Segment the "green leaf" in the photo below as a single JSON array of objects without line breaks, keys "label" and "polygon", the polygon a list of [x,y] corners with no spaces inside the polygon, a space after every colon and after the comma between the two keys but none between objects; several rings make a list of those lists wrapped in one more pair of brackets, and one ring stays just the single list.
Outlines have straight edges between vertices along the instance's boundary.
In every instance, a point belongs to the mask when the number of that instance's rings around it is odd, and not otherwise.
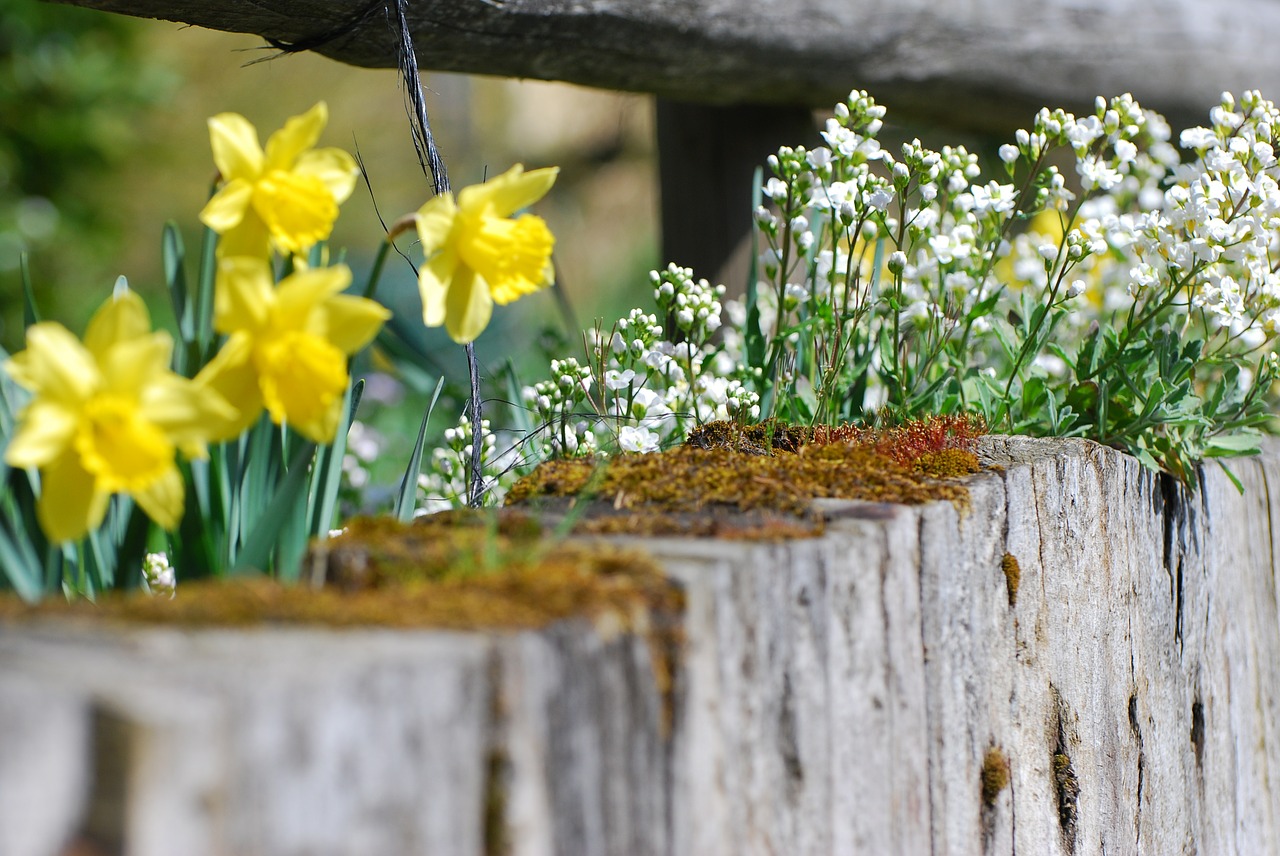
[{"label": "green leaf", "polygon": [[1223,472],[1236,488],[1239,494],[1243,495],[1245,491],[1244,485],[1235,473],[1229,468],[1225,462],[1219,461],[1219,464]]},{"label": "green leaf", "polygon": [[1260,446],[1261,438],[1260,433],[1253,431],[1241,431],[1236,433],[1226,434],[1219,434],[1208,438],[1204,451],[1204,457],[1215,457],[1253,455],[1259,454],[1261,450]]},{"label": "green leaf", "polygon": [[291,517],[296,514],[299,504],[305,509],[305,491],[309,469],[308,463],[312,458],[316,448],[313,442],[305,442],[292,457],[286,477],[279,486],[270,496],[238,554],[230,571],[234,574],[242,574],[268,570],[271,566],[271,558]]},{"label": "green leaf", "polygon": [[443,376],[437,383],[431,400],[424,414],[414,447],[412,451],[401,483],[394,510],[396,518],[401,522],[409,522],[414,517],[417,480],[420,470],[428,424],[444,383]]},{"label": "green leaf", "polygon": [[361,399],[365,382],[363,378],[347,388],[341,412],[342,416],[336,428],[334,442],[320,447],[317,453],[313,470],[315,474],[311,480],[308,501],[308,532],[313,537],[325,537],[333,524],[342,474],[342,462],[346,454],[348,433]]},{"label": "green leaf", "polygon": [[194,337],[199,355],[198,363],[203,363],[213,356],[213,346],[215,339],[213,327],[214,300],[217,266],[216,250],[219,236],[207,227],[203,233],[196,288],[196,304],[194,318]]},{"label": "green leaf", "polygon": [[[183,343],[189,345],[195,342],[194,317],[192,305],[189,298],[185,269],[185,249],[180,232],[174,222],[167,222],[162,233],[162,262],[165,281],[168,288],[178,326],[179,335]],[[180,351],[184,359],[188,356]]]},{"label": "green leaf", "polygon": [[[759,250],[758,230],[754,227],[751,231],[751,248],[746,289],[746,329],[744,333],[747,367],[753,369],[765,369],[766,353],[766,341],[760,325],[760,314],[757,298],[758,266]],[[753,175],[752,194],[752,212],[756,211],[762,202],[763,169],[757,165]],[[771,386],[772,379],[766,371],[760,382],[766,387]],[[762,416],[766,415],[766,408],[762,407]],[[763,394],[764,390],[758,387],[757,392]]]},{"label": "green leaf", "polygon": [[[513,361],[509,357],[505,364],[505,381],[507,394],[513,416],[514,428],[520,436],[527,437],[535,430],[528,410],[523,404],[521,396],[522,388],[518,371]],[[432,399],[431,408],[428,409],[428,415],[441,391],[443,380],[443,376],[438,383]]]}]

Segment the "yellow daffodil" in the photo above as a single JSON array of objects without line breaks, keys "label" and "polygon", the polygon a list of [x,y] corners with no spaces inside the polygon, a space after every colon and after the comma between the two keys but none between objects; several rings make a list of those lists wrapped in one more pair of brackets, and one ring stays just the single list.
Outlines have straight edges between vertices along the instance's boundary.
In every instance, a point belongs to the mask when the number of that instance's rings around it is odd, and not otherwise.
[{"label": "yellow daffodil", "polygon": [[214,160],[224,183],[199,215],[202,222],[222,236],[222,255],[267,255],[271,243],[282,252],[296,254],[329,237],[341,203],[352,194],[359,169],[350,154],[337,148],[313,148],[329,118],[323,101],[304,114],[290,118],[281,129],[270,136],[264,151],[252,124],[240,114],[222,113],[208,120]]},{"label": "yellow daffodil", "polygon": [[204,456],[208,424],[231,418],[235,412],[220,396],[209,394],[169,370],[173,341],[165,332],[152,332],[146,306],[135,293],[123,291],[97,311],[82,342],[58,323],[37,323],[27,330],[27,349],[11,358],[4,366],[16,382],[33,393],[33,398],[20,415],[20,423],[4,456],[10,466],[40,469],[42,488],[36,514],[43,530],[55,543],[80,538],[102,523],[111,494],[128,493],[162,528],[174,529],[183,511],[184,486],[174,456],[179,449],[190,458]]},{"label": "yellow daffodil", "polygon": [[460,343],[472,342],[488,324],[494,302],[504,305],[550,284],[554,278],[550,259],[555,239],[544,220],[534,215],[511,216],[541,198],[552,187],[559,169],[549,168],[525,172],[519,164],[491,181],[462,189],[455,201],[451,193],[431,198],[417,213],[417,227],[426,259],[419,277],[426,326],[445,326],[451,338]]},{"label": "yellow daffodil", "polygon": [[270,265],[263,257],[235,257],[221,259],[215,297],[214,328],[229,337],[220,351],[197,377],[196,382],[218,392],[240,410],[239,417],[222,425],[216,432],[220,439],[234,437],[257,420],[264,407],[276,424],[287,424],[315,442],[329,443],[334,437],[348,380],[347,358],[370,342],[391,313],[373,300],[340,294],[351,282],[351,271],[344,266],[298,271],[273,286]]}]

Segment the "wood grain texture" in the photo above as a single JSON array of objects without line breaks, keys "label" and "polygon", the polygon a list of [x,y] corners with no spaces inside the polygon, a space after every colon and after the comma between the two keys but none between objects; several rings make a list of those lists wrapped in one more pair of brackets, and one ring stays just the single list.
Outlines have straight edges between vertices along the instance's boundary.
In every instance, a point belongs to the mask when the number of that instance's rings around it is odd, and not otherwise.
[{"label": "wood grain texture", "polygon": [[[1275,580],[1280,454],[1233,462],[1244,495],[1213,465],[1195,494],[1115,451],[1086,442],[994,438],[983,453],[1002,468],[973,478],[968,504],[917,507],[829,503],[825,536],[773,544],[670,539],[643,541],[688,592],[673,694],[660,692],[648,639],[580,621],[514,634],[269,631],[96,630],[55,625],[0,626],[0,856],[56,856],[77,837],[131,854],[488,854],[759,854],[1268,853],[1280,844],[1280,615]],[[1022,573],[1014,600],[1000,560],[1015,555]],[[1003,758],[1008,778],[988,778],[993,757]]]},{"label": "wood grain texture", "polygon": [[[1149,106],[1198,123],[1223,89],[1280,90],[1280,56],[1270,49],[1269,35],[1280,30],[1280,6],[1266,0],[1207,3],[1196,0],[1057,0],[1033,4],[1004,0],[939,3],[920,0],[412,0],[408,13],[423,68],[563,81],[605,88],[649,92],[677,100],[722,103],[787,103],[829,107],[854,87],[867,88],[893,109],[947,123],[1000,129],[1028,124],[1029,111],[1044,106],[1087,107],[1095,96],[1131,92]],[[394,67],[395,45],[380,0],[61,0],[86,7],[261,36],[293,44],[311,44],[324,55],[360,66]]]}]

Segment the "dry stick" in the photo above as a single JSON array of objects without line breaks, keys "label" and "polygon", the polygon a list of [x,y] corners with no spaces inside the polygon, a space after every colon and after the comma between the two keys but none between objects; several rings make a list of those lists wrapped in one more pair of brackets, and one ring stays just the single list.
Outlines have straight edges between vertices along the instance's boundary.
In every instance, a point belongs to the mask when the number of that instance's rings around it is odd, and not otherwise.
[{"label": "dry stick", "polygon": [[[450,186],[444,164],[432,135],[415,52],[405,12],[406,0],[387,0],[388,22],[398,34],[398,63],[405,91],[406,104],[414,145],[423,173],[433,180],[434,192],[439,195],[449,192]],[[483,442],[482,409],[478,368],[473,342],[468,342],[465,347],[470,379],[470,393],[469,410],[472,428],[471,455],[469,465],[467,500],[469,507],[478,508],[482,503],[485,486],[481,466]]]}]

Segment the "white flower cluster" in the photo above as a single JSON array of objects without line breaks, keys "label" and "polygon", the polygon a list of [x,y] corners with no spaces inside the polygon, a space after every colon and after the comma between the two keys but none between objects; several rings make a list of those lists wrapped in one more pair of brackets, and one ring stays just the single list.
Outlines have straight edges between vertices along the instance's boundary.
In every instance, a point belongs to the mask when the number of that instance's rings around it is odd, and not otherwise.
[{"label": "white flower cluster", "polygon": [[[699,424],[716,419],[755,418],[759,413],[759,396],[744,384],[733,364],[716,359],[722,348],[711,339],[722,325],[724,286],[694,278],[691,270],[673,265],[651,274],[657,315],[634,310],[607,330],[597,327],[587,332],[591,369],[571,359],[552,361],[552,379],[525,387],[521,394],[526,407],[541,425],[534,459],[560,456],[653,451]],[[668,340],[659,317],[670,318],[677,336]]]},{"label": "white flower cluster", "polygon": [[650,276],[659,309],[673,319],[676,328],[686,341],[705,342],[721,325],[721,299],[726,291],[723,285],[711,286],[706,279],[695,280],[691,269],[678,267],[672,263],[665,272],[651,271]]},{"label": "white flower cluster", "polygon": [[[1079,117],[1062,110],[1043,110],[999,152],[1008,180],[984,179],[977,156],[961,147],[930,150],[915,139],[894,155],[875,140],[885,111],[859,90],[837,108],[823,135],[828,146],[813,150],[783,148],[768,161],[773,173],[761,190],[771,204],[754,212],[763,245],[755,304],[764,334],[775,348],[804,349],[794,330],[804,329],[816,353],[834,356],[819,374],[838,362],[886,371],[897,370],[894,352],[879,348],[883,330],[893,330],[899,355],[940,354],[953,342],[965,342],[964,357],[979,365],[1008,358],[996,340],[973,337],[990,331],[1010,299],[1031,298],[1030,305],[1077,306],[1066,323],[1070,333],[1084,331],[1100,314],[1154,301],[1164,308],[1202,311],[1253,346],[1280,327],[1280,245],[1280,203],[1274,142],[1276,108],[1254,91],[1236,101],[1228,94],[1211,113],[1211,126],[1186,130],[1179,140],[1192,157],[1184,164],[1163,118],[1140,107],[1131,96],[1096,100],[1094,114]],[[1065,149],[1074,157],[1077,191],[1047,159],[1053,149]],[[728,336],[735,360],[741,358],[742,337]],[[945,369],[930,355],[923,364]],[[861,386],[869,396],[876,383]]]},{"label": "white flower cluster", "polygon": [[[1275,105],[1255,91],[1245,93],[1238,105],[1229,93],[1211,112],[1211,126],[1183,130],[1179,142],[1192,156],[1184,163],[1169,141],[1169,126],[1153,114],[1141,112],[1130,99],[1116,99],[1100,119],[1039,122],[1071,141],[1085,188],[1093,184],[1105,192],[1079,205],[1073,229],[1063,237],[1064,215],[1043,234],[1032,231],[1014,240],[1012,283],[1050,288],[1057,272],[1078,266],[1066,295],[1088,294],[1092,309],[1108,311],[1165,300],[1173,309],[1202,310],[1213,323],[1255,346],[1275,331],[1280,319],[1280,279],[1274,269],[1280,256],[1280,168],[1273,147],[1278,115]],[[1108,160],[1083,152],[1082,146],[1100,144],[1114,154]],[[1086,324],[1096,312],[1084,310],[1075,317]],[[1039,270],[1036,252],[1046,260]]]},{"label": "white flower cluster", "polygon": [[170,566],[167,554],[163,552],[148,552],[144,558],[142,568],[144,591],[154,596],[165,596],[172,598],[176,596],[176,571]]},{"label": "white flower cluster", "polygon": [[[469,469],[473,450],[470,415],[464,411],[455,426],[444,431],[445,446],[433,448],[431,457],[418,477],[415,515],[421,515],[447,509],[465,507],[467,503]],[[489,419],[482,419],[481,468],[486,491],[494,501],[500,502],[510,482],[514,452],[510,443],[505,443],[502,452],[498,452],[499,438],[492,432]]]}]

